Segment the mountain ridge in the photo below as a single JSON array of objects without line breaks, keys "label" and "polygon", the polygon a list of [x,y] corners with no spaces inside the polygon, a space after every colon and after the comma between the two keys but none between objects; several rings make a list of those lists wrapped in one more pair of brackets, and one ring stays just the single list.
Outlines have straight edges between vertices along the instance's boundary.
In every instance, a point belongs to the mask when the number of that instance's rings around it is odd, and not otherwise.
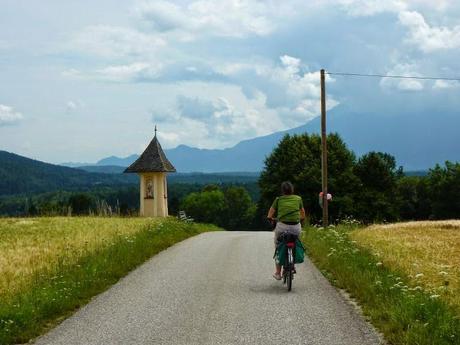
[{"label": "mountain ridge", "polygon": [[[346,107],[338,106],[328,113],[328,132],[336,132],[340,134],[348,146],[358,156],[370,151],[380,151],[389,153],[396,157],[397,162],[407,170],[426,170],[447,160],[460,161],[460,140],[455,140],[458,135],[457,130],[460,126],[460,117],[458,112],[441,112],[436,109],[426,109],[422,112],[409,112],[387,111],[382,115],[383,111],[379,113],[373,112],[351,112]],[[317,117],[303,125],[295,128],[280,131],[267,135],[241,141],[232,147],[223,149],[200,149],[181,144],[175,148],[164,150],[169,159],[179,172],[224,172],[241,171],[256,172],[262,170],[265,157],[270,154],[273,149],[285,134],[320,133],[320,118]],[[109,165],[128,166],[139,156],[134,154],[124,158],[113,156],[102,159],[95,165]]]}]

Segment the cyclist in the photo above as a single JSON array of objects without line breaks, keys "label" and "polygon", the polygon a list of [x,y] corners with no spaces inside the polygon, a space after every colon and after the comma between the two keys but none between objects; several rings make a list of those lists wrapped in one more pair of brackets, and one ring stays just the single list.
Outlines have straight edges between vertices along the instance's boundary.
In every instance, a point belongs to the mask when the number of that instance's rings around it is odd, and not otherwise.
[{"label": "cyclist", "polygon": [[[286,181],[281,184],[281,196],[276,198],[269,210],[267,217],[271,222],[275,222],[275,213],[277,221],[274,231],[274,237],[275,247],[277,244],[277,240],[282,233],[287,233],[296,235],[300,235],[301,227],[301,223],[305,218],[305,211],[301,197],[297,195],[294,195],[294,188],[291,182]],[[281,280],[281,265],[275,264],[276,271],[272,276],[277,280]]]}]

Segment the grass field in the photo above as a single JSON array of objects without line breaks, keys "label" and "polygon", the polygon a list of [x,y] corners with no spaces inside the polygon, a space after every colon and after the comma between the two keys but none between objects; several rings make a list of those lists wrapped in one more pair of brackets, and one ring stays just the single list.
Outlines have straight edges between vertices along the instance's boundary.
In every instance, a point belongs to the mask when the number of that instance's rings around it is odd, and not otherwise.
[{"label": "grass field", "polygon": [[368,248],[385,265],[393,269],[403,272],[409,279],[410,288],[422,289],[428,292],[432,298],[440,298],[458,308],[460,316],[460,220],[453,221],[425,222],[414,222],[386,225],[377,225],[351,232],[351,238],[361,246]]},{"label": "grass field", "polygon": [[354,226],[342,226],[327,229],[307,228],[303,237],[309,256],[333,284],[345,290],[358,301],[365,315],[384,335],[389,344],[400,345],[460,345],[460,317],[457,306],[458,295],[458,231],[456,222],[428,223],[424,222],[376,226],[361,228]]},{"label": "grass field", "polygon": [[103,291],[131,270],[153,255],[175,243],[194,235],[207,231],[218,230],[215,226],[182,222],[172,219],[75,217],[57,217],[52,218],[0,219],[0,344],[11,344],[25,342],[39,334],[86,303],[93,296]]}]

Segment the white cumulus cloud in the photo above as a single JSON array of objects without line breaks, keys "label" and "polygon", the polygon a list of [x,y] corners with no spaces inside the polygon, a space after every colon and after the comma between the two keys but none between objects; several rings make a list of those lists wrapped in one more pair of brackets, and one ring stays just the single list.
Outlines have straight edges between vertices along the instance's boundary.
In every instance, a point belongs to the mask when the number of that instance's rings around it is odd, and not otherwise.
[{"label": "white cumulus cloud", "polygon": [[[181,143],[204,148],[222,148],[230,146],[241,140],[260,135],[265,135],[284,127],[278,113],[265,107],[265,101],[262,94],[251,100],[246,100],[242,103],[236,100],[221,96],[213,98],[180,95],[176,97],[176,102],[170,108],[162,109],[155,109],[152,113],[152,123],[159,123],[165,132],[175,132],[176,136],[166,136],[166,145],[171,147]],[[177,126],[178,122],[182,125]],[[190,130],[181,130],[186,128]]]},{"label": "white cumulus cloud", "polygon": [[336,3],[340,5],[349,15],[356,16],[372,16],[384,13],[398,13],[412,9],[421,9],[434,10],[440,12],[444,11],[452,4],[452,0],[384,0],[386,1],[378,0],[333,0],[324,2],[329,5]]},{"label": "white cumulus cloud", "polygon": [[222,0],[218,1],[210,0],[205,0],[193,1],[185,5],[179,5],[171,1],[156,0],[154,1],[147,1],[140,5],[136,10],[137,14],[156,31],[164,33],[177,33],[178,37],[185,40],[189,40],[204,36],[239,37],[245,37],[249,35],[258,35],[263,36],[269,34],[274,30],[274,26],[269,17],[272,9],[267,3],[257,1],[243,0]]},{"label": "white cumulus cloud", "polygon": [[[265,62],[227,64],[217,68],[217,71],[221,73],[235,83],[241,85],[243,89],[248,96],[255,92],[262,93],[266,100],[266,106],[279,112],[282,116],[284,124],[289,127],[302,124],[318,115],[320,111],[320,78],[319,71],[310,72],[305,64],[299,59],[288,55],[284,55],[279,57],[279,63],[273,64]],[[331,95],[328,101],[328,108],[331,109],[339,103]],[[327,82],[334,82],[334,80],[327,75]]]},{"label": "white cumulus cloud", "polygon": [[7,106],[2,104],[0,104],[0,126],[4,126],[16,124],[18,122],[23,119],[23,115],[19,112],[15,111],[11,106]]},{"label": "white cumulus cloud", "polygon": [[460,47],[460,24],[451,28],[431,26],[427,23],[423,15],[415,11],[404,11],[399,14],[399,20],[402,25],[408,28],[409,34],[407,41],[412,44],[416,45],[421,50],[426,53],[446,49],[454,49]]},{"label": "white cumulus cloud", "polygon": [[343,6],[350,15],[357,16],[370,16],[386,12],[398,12],[407,8],[407,2],[399,0],[387,0],[383,1],[379,0],[339,0],[338,2]]}]

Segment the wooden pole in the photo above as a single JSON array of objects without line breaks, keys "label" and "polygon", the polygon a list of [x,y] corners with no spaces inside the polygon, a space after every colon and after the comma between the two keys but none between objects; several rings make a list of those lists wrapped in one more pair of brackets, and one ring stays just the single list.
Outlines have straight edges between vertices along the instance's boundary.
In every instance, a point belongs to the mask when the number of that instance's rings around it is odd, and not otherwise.
[{"label": "wooden pole", "polygon": [[326,119],[326,100],[325,77],[325,70],[321,69],[320,73],[321,77],[321,131],[322,153],[322,189],[323,197],[322,195],[323,211],[323,226],[328,228],[328,215],[327,184],[328,180],[327,165],[327,142]]}]

